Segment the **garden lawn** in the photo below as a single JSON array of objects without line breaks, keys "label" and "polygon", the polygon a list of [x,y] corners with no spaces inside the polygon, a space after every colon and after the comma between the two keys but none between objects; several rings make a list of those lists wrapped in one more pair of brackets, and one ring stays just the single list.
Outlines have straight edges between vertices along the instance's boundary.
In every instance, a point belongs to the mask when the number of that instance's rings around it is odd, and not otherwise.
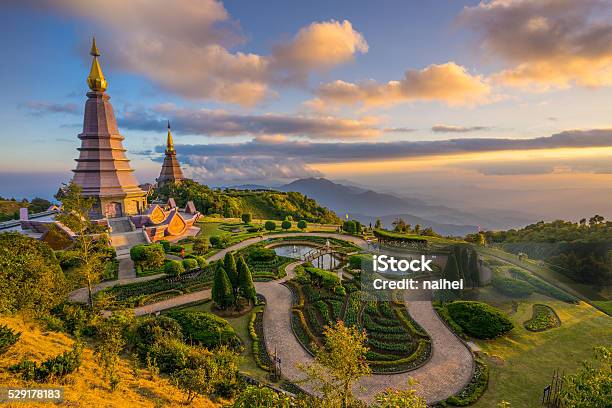
[{"label": "garden lawn", "polygon": [[[263,309],[263,306],[257,306],[244,315],[236,318],[229,318],[223,317],[223,319],[227,320],[234,329],[236,333],[240,338],[245,348],[242,354],[243,360],[240,365],[240,370],[250,376],[262,381],[267,382],[268,378],[268,373],[259,368],[256,363],[253,355],[252,346],[252,340],[249,333],[249,320],[252,313]],[[210,312],[213,302],[209,300],[181,308],[179,310],[186,310]]]},{"label": "garden lawn", "polygon": [[[510,317],[516,327],[508,334],[495,340],[475,340],[479,347],[489,355],[485,359],[490,369],[490,377],[488,389],[473,407],[491,408],[502,400],[510,402],[512,407],[539,407],[544,387],[549,384],[554,370],[559,369],[568,373],[573,373],[580,367],[580,363],[592,357],[594,346],[603,345],[612,346],[612,318],[583,302],[578,305],[574,305],[538,296],[540,298],[519,303],[517,311]],[[561,327],[555,328],[542,332],[530,332],[523,327],[523,323],[532,317],[532,307],[534,303],[543,303],[553,308],[561,320]]]}]

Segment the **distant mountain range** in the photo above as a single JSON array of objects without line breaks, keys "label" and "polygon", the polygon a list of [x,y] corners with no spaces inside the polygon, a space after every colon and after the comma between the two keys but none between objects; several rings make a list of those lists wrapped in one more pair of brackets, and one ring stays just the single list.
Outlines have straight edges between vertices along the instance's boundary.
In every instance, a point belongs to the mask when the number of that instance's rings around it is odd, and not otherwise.
[{"label": "distant mountain range", "polygon": [[321,204],[333,210],[342,218],[348,213],[350,218],[366,223],[374,223],[376,219],[381,219],[384,225],[390,226],[394,219],[401,217],[408,223],[413,225],[419,224],[423,227],[430,227],[440,233],[447,235],[463,235],[477,231],[479,226],[483,229],[503,229],[525,225],[533,221],[525,216],[492,209],[472,213],[426,201],[416,198],[378,192],[357,186],[336,183],[324,178],[309,178],[297,180],[276,189],[283,191],[296,191],[306,195],[316,200]]},{"label": "distant mountain range", "polygon": [[446,235],[463,235],[477,231],[479,227],[483,229],[504,229],[523,226],[534,221],[519,213],[510,213],[504,210],[489,209],[476,211],[472,213],[419,199],[397,194],[382,193],[358,186],[337,183],[324,178],[307,178],[297,180],[279,187],[272,187],[251,184],[228,187],[238,189],[257,190],[270,189],[288,192],[295,191],[314,199],[321,205],[332,210],[344,219],[347,213],[350,219],[355,219],[365,224],[374,223],[379,218],[385,227],[390,227],[395,219],[400,217],[413,226],[419,224],[422,228],[431,227],[437,232]]}]

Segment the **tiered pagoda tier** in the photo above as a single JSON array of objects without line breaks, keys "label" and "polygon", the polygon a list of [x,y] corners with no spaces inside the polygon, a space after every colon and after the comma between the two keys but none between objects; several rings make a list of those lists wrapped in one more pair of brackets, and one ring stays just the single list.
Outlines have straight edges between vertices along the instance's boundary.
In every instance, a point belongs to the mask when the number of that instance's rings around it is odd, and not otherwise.
[{"label": "tiered pagoda tier", "polygon": [[176,156],[176,152],[174,148],[172,136],[169,121],[168,123],[167,140],[167,144],[165,152],[165,156],[160,174],[157,180],[158,185],[161,186],[172,182],[177,183],[185,179],[179,162]]},{"label": "tiered pagoda tier", "polygon": [[87,94],[88,98],[85,105],[83,132],[77,136],[81,141],[80,153],[74,173],[73,181],[82,188],[82,195],[96,198],[92,217],[97,218],[111,218],[142,213],[146,208],[146,193],[138,187],[138,183],[134,175],[122,144],[124,138],[119,133],[113,109],[109,101],[110,97],[106,93],[107,83],[102,72],[98,59],[100,55],[94,38],[90,52],[93,58],[90,74],[87,79],[90,90]]}]

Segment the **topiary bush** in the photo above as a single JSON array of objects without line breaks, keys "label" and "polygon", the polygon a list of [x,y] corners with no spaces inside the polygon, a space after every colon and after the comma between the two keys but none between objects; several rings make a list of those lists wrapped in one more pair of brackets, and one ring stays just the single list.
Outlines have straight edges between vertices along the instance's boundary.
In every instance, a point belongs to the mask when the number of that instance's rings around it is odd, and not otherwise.
[{"label": "topiary bush", "polygon": [[196,259],[193,259],[189,258],[187,259],[183,259],[182,263],[185,270],[190,270],[198,268],[198,263]]},{"label": "topiary bush", "polygon": [[505,313],[485,303],[473,301],[455,301],[446,306],[450,316],[466,333],[474,337],[485,339],[497,337],[511,330],[514,326]]},{"label": "topiary bush", "polygon": [[273,221],[266,221],[264,225],[264,228],[269,231],[274,231],[276,228],[276,223]]},{"label": "topiary bush", "polygon": [[241,345],[241,341],[230,324],[225,320],[213,314],[199,311],[178,310],[172,311],[167,315],[177,321],[181,327],[185,341],[189,342],[192,341],[205,347],[210,349],[218,347],[222,345],[226,345],[233,349],[238,349]]},{"label": "topiary bush", "polygon": [[248,256],[251,261],[270,261],[275,259],[277,255],[274,250],[267,248],[259,247],[250,251]]},{"label": "topiary bush", "polygon": [[169,241],[165,240],[161,240],[157,242],[162,245],[164,251],[166,252],[170,252],[171,248],[171,244]]},{"label": "topiary bush", "polygon": [[508,296],[513,297],[524,298],[530,296],[534,292],[534,288],[527,282],[523,281],[502,276],[495,276],[492,280],[492,285],[498,290],[504,294]]},{"label": "topiary bush", "polygon": [[181,261],[173,260],[169,260],[164,266],[164,272],[169,275],[172,276],[179,276],[185,272],[184,261],[186,261],[187,260],[183,260],[183,264]]},{"label": "topiary bush", "polygon": [[164,265],[165,255],[163,246],[159,244],[143,244],[141,245],[136,245],[130,249],[130,256],[136,265],[146,269],[158,268]]}]

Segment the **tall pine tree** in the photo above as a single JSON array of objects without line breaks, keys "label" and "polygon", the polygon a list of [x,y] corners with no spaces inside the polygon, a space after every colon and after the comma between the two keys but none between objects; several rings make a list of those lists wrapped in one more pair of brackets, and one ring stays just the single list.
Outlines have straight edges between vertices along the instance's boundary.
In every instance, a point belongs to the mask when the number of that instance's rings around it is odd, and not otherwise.
[{"label": "tall pine tree", "polygon": [[256,299],[256,291],[254,286],[251,272],[247,264],[241,255],[238,260],[237,268],[238,272],[239,292],[242,297],[248,300],[253,302],[255,305]]},{"label": "tall pine tree", "polygon": [[225,309],[229,306],[235,302],[235,298],[233,294],[232,286],[226,272],[220,262],[215,271],[212,289],[212,296],[213,300],[217,306],[221,309]]},{"label": "tall pine tree", "polygon": [[223,261],[223,265],[228,277],[231,284],[232,290],[234,297],[237,297],[238,293],[238,285],[239,287],[238,278],[238,273],[236,264],[235,259],[232,252],[226,253]]}]

